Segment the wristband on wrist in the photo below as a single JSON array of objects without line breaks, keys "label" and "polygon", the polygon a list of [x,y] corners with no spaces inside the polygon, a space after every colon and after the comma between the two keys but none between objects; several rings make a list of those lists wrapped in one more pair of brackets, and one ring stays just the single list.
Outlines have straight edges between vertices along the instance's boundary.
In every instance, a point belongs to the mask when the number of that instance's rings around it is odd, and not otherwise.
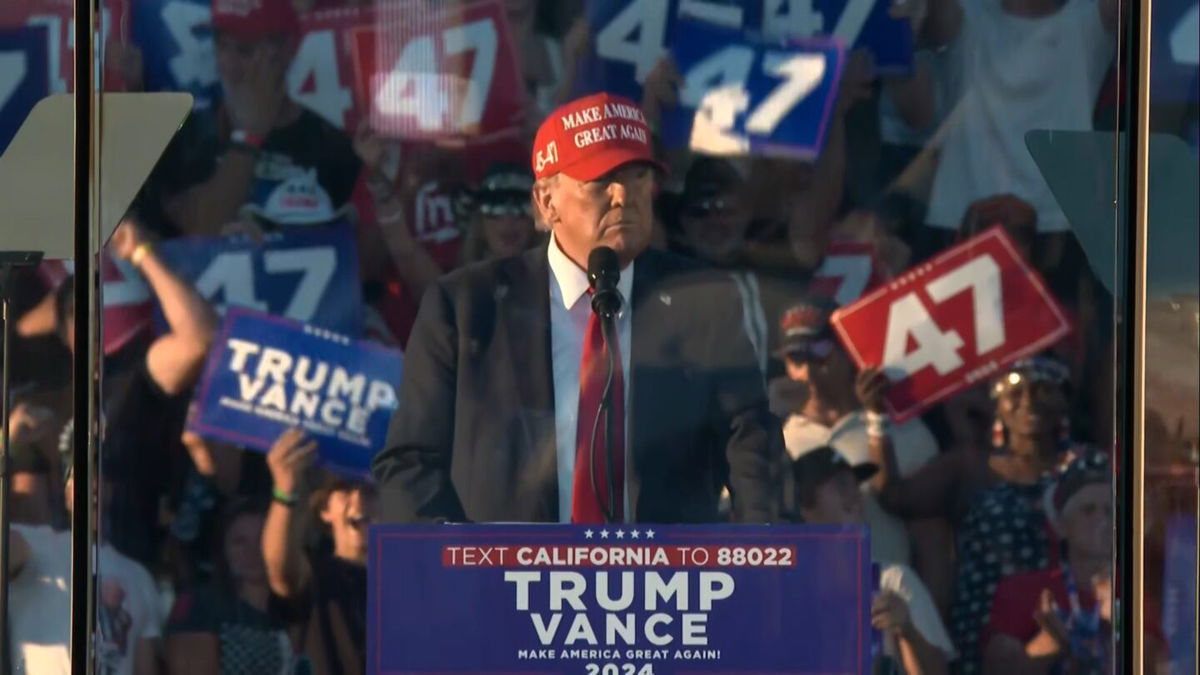
[{"label": "wristband on wrist", "polygon": [[890,416],[885,413],[881,413],[870,411],[865,412],[866,431],[869,438],[882,438],[887,436],[890,425]]},{"label": "wristband on wrist", "polygon": [[272,488],[272,500],[285,506],[292,507],[298,503],[298,500],[294,493],[285,492],[277,488]]},{"label": "wristband on wrist", "polygon": [[264,138],[240,129],[234,129],[230,135],[230,140],[233,144],[248,147],[257,150],[261,149],[265,142]]},{"label": "wristband on wrist", "polygon": [[141,242],[134,250],[130,256],[129,261],[135,268],[139,268],[151,249],[151,245],[147,242]]}]

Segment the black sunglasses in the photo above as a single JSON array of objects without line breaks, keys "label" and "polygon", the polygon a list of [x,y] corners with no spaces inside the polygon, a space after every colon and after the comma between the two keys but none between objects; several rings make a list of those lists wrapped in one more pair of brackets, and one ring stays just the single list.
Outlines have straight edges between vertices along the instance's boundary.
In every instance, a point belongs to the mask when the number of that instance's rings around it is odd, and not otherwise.
[{"label": "black sunglasses", "polygon": [[684,215],[691,218],[701,218],[716,214],[723,214],[731,212],[734,208],[731,202],[723,198],[716,197],[714,198],[704,198],[690,203],[683,211]]}]

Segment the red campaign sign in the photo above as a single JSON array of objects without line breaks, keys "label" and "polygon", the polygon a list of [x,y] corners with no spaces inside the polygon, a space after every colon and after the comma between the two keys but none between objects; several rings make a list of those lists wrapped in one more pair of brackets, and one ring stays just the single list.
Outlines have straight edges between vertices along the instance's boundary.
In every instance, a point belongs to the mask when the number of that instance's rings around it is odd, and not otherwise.
[{"label": "red campaign sign", "polygon": [[909,419],[936,403],[997,372],[1003,365],[1033,355],[1057,342],[1071,330],[1070,322],[1037,273],[1025,262],[1001,227],[995,227],[913,268],[881,288],[833,314],[832,322],[849,354],[860,368],[880,364],[892,382],[886,401],[897,422]]},{"label": "red campaign sign", "polygon": [[831,298],[840,306],[845,306],[889,280],[889,274],[875,255],[875,248],[873,244],[865,242],[843,241],[830,242],[825,256],[810,285],[810,291],[815,294]]},{"label": "red campaign sign", "polygon": [[[102,270],[104,311],[101,323],[105,354],[115,353],[151,325],[153,313],[153,298],[150,289],[130,263],[117,260],[106,252],[102,255]],[[51,289],[56,289],[74,270],[73,261],[49,260],[40,264],[38,274]]]},{"label": "red campaign sign", "polygon": [[[45,26],[46,30],[50,90],[50,94],[71,92],[74,85],[74,49],[75,35],[74,0],[0,0],[0,27],[29,26]],[[127,0],[103,0],[100,24],[101,28],[100,42],[110,49],[113,44],[129,44]],[[124,91],[126,87],[113,61],[105,59],[105,91]]]},{"label": "red campaign sign", "polygon": [[378,4],[371,19],[347,30],[345,36],[352,62],[354,95],[360,112],[378,132],[391,136],[409,139],[453,138],[482,143],[519,132],[526,112],[526,93],[504,7],[498,0],[485,0],[457,8],[415,0]]}]

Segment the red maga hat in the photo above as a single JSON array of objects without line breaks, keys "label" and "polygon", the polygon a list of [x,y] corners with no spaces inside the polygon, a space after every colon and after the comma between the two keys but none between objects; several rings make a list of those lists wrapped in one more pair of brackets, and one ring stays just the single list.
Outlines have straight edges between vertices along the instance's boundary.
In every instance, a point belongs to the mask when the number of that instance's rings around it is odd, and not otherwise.
[{"label": "red maga hat", "polygon": [[554,110],[539,127],[533,147],[532,164],[535,178],[547,177],[561,172],[577,180],[585,181],[597,179],[617,167],[630,162],[646,162],[665,172],[665,167],[654,159],[650,130],[639,106],[628,99],[606,93],[599,93],[573,101]]},{"label": "red maga hat", "polygon": [[212,0],[212,25],[214,30],[220,31],[242,39],[253,40],[275,35],[296,35],[299,31],[299,19],[292,0]]}]

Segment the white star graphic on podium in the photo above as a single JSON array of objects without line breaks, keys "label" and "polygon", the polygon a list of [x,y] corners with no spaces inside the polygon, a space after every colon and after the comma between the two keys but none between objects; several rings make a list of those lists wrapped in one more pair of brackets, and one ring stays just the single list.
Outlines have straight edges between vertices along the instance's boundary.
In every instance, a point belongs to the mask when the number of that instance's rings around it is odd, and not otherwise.
[{"label": "white star graphic on podium", "polygon": [[599,532],[601,533],[600,534],[602,539],[607,539],[609,534],[609,530],[604,529]]},{"label": "white star graphic on podium", "polygon": [[635,530],[632,530],[630,534],[631,538],[636,539],[638,539],[640,534],[638,530],[634,529]]},{"label": "white star graphic on podium", "polygon": [[619,539],[623,539],[625,534],[623,530],[619,530],[617,531],[616,532],[616,537]]},{"label": "white star graphic on podium", "polygon": [[594,538],[593,537],[593,530],[589,529],[584,532],[585,538],[590,539]]},{"label": "white star graphic on podium", "polygon": [[645,535],[647,539],[653,539],[656,533],[652,530],[645,530]]}]

